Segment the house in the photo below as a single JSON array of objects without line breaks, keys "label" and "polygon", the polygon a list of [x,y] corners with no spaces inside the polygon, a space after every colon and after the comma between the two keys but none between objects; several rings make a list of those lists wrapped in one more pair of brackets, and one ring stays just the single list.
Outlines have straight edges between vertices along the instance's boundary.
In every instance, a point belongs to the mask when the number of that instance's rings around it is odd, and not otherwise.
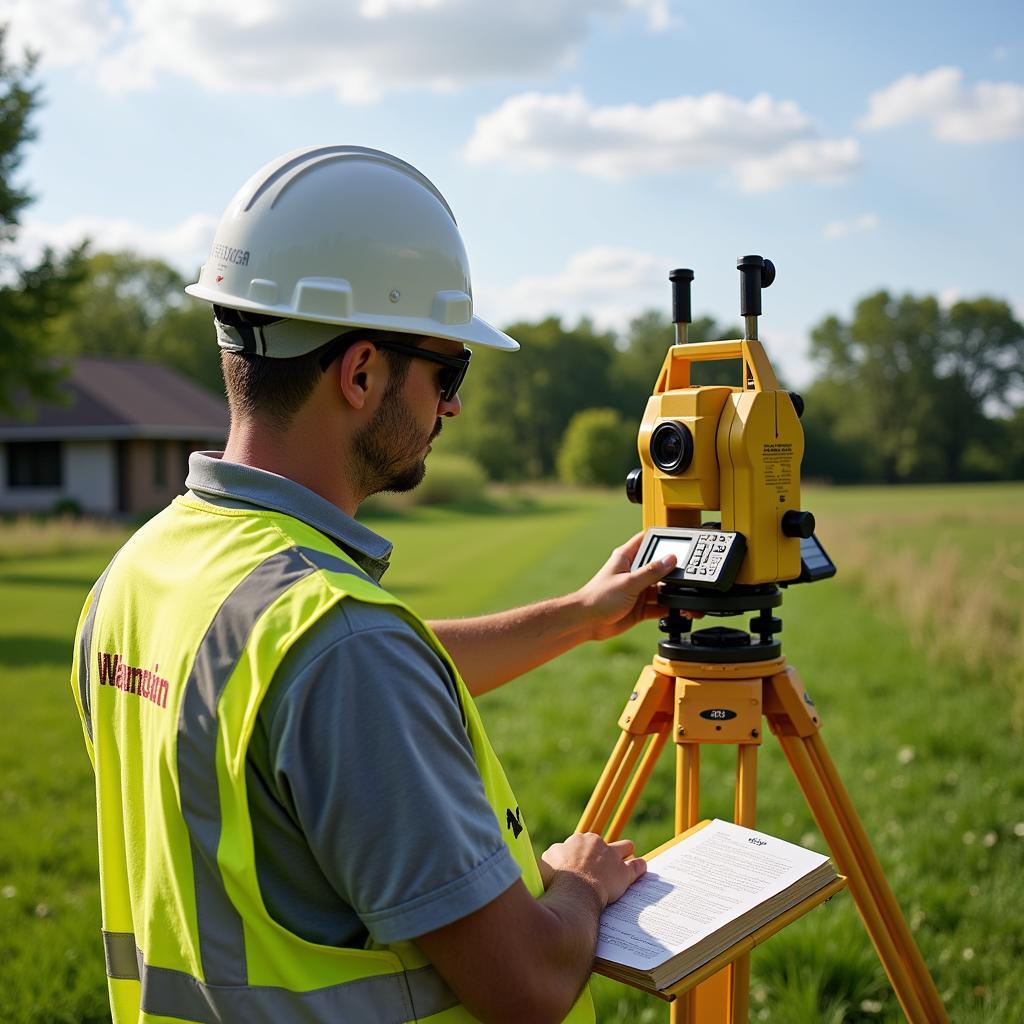
[{"label": "house", "polygon": [[188,455],[195,450],[222,448],[228,429],[227,402],[169,367],[130,359],[83,357],[75,360],[63,385],[68,399],[67,404],[37,403],[28,419],[0,416],[0,512],[28,512],[72,508],[99,515],[139,515],[156,510],[183,491]]}]

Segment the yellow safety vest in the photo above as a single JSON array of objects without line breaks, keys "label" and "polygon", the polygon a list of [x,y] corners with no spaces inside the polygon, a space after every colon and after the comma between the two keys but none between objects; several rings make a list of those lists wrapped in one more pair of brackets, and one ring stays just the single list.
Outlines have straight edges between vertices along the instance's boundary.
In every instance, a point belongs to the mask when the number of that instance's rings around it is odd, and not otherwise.
[{"label": "yellow safety vest", "polygon": [[[334,1022],[458,1022],[474,1020],[412,942],[367,948],[339,948],[307,942],[269,916],[258,884],[245,778],[246,751],[263,697],[287,651],[325,612],[344,599],[391,607],[409,622],[448,666],[457,684],[464,720],[489,802],[529,891],[538,897],[544,888],[526,827],[514,835],[506,826],[507,809],[519,808],[465,685],[437,638],[418,616],[376,584],[322,534],[298,520],[276,512],[228,509],[183,496],[142,528],[116,556],[94,588],[80,618],[72,682],[96,775],[103,940],[113,1023],[164,1022],[283,1024]],[[595,1020],[586,987],[566,1020],[578,1024]]]}]

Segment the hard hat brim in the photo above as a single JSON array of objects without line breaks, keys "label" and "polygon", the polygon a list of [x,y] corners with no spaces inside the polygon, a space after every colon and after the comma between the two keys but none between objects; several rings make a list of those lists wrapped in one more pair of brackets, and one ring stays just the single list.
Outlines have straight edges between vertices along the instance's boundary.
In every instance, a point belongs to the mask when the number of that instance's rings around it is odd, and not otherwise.
[{"label": "hard hat brim", "polygon": [[378,316],[364,313],[353,319],[301,316],[288,305],[270,306],[233,296],[227,302],[224,295],[197,282],[186,286],[185,292],[191,296],[212,303],[257,314],[311,322],[335,324],[341,327],[357,327],[441,338],[506,351],[517,351],[520,347],[518,342],[477,316],[462,324],[446,324],[436,321],[427,321],[420,317]]}]

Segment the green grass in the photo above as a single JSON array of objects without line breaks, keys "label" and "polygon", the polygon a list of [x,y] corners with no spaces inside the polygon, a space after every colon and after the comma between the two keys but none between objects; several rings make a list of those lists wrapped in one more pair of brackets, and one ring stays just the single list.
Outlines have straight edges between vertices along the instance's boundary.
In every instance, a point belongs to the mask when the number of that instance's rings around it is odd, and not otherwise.
[{"label": "green grass", "polygon": [[[977,631],[936,653],[936,637],[951,631],[926,609],[947,608],[936,563],[960,566],[948,589],[991,594],[990,608],[1006,608],[1010,624],[1019,623],[1023,486],[993,487],[824,490],[807,495],[841,573],[835,580],[789,591],[782,609],[786,650],[819,705],[827,742],[955,1022],[1024,1020],[1024,929],[1021,911],[1024,834],[1024,781],[1011,678],[1024,660],[1019,653],[980,659],[972,648],[997,643],[1004,625],[972,644]],[[7,1022],[87,1022],[107,1020],[101,956],[91,775],[68,685],[71,639],[82,599],[117,539],[21,558],[0,539],[0,670],[7,712],[0,721],[0,1020]],[[428,616],[442,617],[496,609],[575,588],[636,528],[638,514],[616,494],[553,492],[518,497],[466,512],[432,508],[370,521],[397,546],[386,584]],[[636,676],[655,648],[657,629],[649,623],[624,637],[584,647],[481,700],[482,712],[541,849],[572,830],[615,738],[615,723]],[[902,1019],[847,894],[843,894],[754,951],[751,1019],[782,1022],[895,1021]],[[760,758],[759,825],[785,838],[822,847],[775,741],[767,739]],[[672,767],[665,757],[628,832],[646,849],[664,841],[671,823]],[[666,1020],[665,1005],[599,978],[599,1020],[627,1022]],[[709,816],[729,816],[733,767],[727,750],[711,750],[703,757],[702,812]],[[874,588],[873,557],[884,551],[898,555],[903,575]]]}]

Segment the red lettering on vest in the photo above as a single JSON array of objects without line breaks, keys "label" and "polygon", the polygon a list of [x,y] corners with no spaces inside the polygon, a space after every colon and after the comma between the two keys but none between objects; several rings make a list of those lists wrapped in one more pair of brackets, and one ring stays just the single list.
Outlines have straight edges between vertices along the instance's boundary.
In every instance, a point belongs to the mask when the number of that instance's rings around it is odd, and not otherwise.
[{"label": "red lettering on vest", "polygon": [[159,663],[150,669],[128,665],[119,654],[100,652],[97,656],[97,663],[100,685],[112,686],[126,694],[134,695],[147,700],[162,708],[166,708],[170,681],[158,675]]},{"label": "red lettering on vest", "polygon": [[116,654],[112,655],[108,653],[98,653],[99,680],[101,685],[114,685],[114,678],[119,666],[120,656]]}]

